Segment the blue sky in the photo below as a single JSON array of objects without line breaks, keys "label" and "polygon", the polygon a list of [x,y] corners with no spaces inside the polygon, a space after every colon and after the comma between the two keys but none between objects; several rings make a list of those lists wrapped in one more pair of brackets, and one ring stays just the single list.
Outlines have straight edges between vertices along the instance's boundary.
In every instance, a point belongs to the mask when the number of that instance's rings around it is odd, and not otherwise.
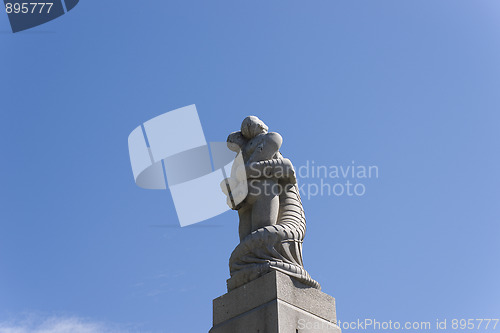
[{"label": "blue sky", "polygon": [[0,77],[2,158],[0,165],[0,332],[53,330],[71,326],[73,331],[206,332],[211,327],[212,299],[224,294],[228,257],[238,241],[236,213],[228,212],[192,227],[180,228],[169,191],[145,191],[134,184],[126,141],[134,127],[162,113],[196,103],[207,141],[224,141],[246,115],[257,115],[284,138],[282,151],[297,167],[311,161],[323,165],[377,165],[380,177],[364,181],[366,192],[362,197],[319,196],[303,201],[309,226],[304,245],[304,265],[326,292],[336,298],[339,319],[345,321],[367,318],[405,322],[500,317],[500,204],[500,129],[500,4],[495,0],[378,1],[229,1],[107,2],[86,0],[61,18],[22,33],[11,34],[7,16],[0,14]]}]

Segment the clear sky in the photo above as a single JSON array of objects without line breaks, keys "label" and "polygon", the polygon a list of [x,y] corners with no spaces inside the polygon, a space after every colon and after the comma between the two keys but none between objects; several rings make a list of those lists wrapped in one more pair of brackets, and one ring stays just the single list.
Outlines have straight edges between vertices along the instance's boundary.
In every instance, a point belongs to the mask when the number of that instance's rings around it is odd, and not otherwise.
[{"label": "clear sky", "polygon": [[[364,196],[327,195],[303,198],[308,224],[304,248],[305,268],[337,302],[338,318],[342,321],[371,318],[381,321],[431,321],[438,319],[500,318],[500,155],[500,4],[497,0],[231,1],[83,1],[69,13],[49,23],[21,33],[11,34],[7,16],[0,14],[0,142],[0,332],[65,332],[64,327],[73,332],[207,332],[211,326],[212,300],[225,292],[229,256],[238,241],[236,212],[228,212],[191,227],[180,228],[170,192],[139,189],[134,183],[128,155],[127,136],[137,125],[170,110],[196,103],[207,141],[224,141],[246,115],[257,115],[284,138],[282,151],[297,167],[311,163],[328,166],[369,165],[378,166],[378,178],[352,180],[365,184]],[[320,180],[300,179],[302,185]]]}]

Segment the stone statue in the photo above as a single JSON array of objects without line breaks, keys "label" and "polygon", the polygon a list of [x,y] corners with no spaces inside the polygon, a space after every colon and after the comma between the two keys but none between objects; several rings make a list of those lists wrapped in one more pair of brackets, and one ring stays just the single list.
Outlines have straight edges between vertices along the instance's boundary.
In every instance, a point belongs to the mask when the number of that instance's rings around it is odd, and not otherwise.
[{"label": "stone statue", "polygon": [[[238,153],[231,171],[231,176],[221,183],[221,187],[228,198],[228,205],[239,213],[239,231],[240,243],[234,250],[229,261],[231,279],[227,280],[228,292],[274,270],[282,272],[313,288],[321,289],[319,283],[312,279],[303,267],[302,252],[302,244],[306,229],[306,222],[292,163],[279,152],[283,140],[280,134],[268,131],[268,127],[256,116],[246,117],[241,126],[241,131],[231,133],[227,140],[228,148]],[[242,156],[241,163],[236,163],[238,156]]]}]

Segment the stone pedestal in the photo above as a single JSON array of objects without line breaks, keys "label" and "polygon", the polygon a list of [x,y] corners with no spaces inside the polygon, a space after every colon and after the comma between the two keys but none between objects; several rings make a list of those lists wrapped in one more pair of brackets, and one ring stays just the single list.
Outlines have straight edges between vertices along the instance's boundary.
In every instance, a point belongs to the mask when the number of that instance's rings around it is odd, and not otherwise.
[{"label": "stone pedestal", "polygon": [[209,333],[318,333],[327,332],[342,333],[337,324],[334,298],[316,289],[304,285],[284,274],[277,271],[273,271],[245,285],[213,300],[213,327]]}]

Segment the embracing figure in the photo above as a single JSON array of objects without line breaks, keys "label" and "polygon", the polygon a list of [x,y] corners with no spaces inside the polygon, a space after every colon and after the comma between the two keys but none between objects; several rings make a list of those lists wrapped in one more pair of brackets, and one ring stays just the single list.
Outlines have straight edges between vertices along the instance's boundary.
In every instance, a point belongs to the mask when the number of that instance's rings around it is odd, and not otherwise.
[{"label": "embracing figure", "polygon": [[240,131],[231,133],[227,140],[228,148],[238,153],[242,158],[236,158],[231,171],[231,176],[221,183],[221,188],[227,196],[228,205],[233,209],[238,211],[240,244],[234,249],[229,262],[231,278],[226,282],[229,291],[249,282],[273,270],[280,271],[311,287],[320,289],[319,283],[312,279],[303,267],[302,254],[302,245],[306,228],[306,222],[292,163],[279,152],[283,140],[280,134],[273,132],[268,132],[268,128],[261,120],[254,116],[250,116],[244,119]]}]

